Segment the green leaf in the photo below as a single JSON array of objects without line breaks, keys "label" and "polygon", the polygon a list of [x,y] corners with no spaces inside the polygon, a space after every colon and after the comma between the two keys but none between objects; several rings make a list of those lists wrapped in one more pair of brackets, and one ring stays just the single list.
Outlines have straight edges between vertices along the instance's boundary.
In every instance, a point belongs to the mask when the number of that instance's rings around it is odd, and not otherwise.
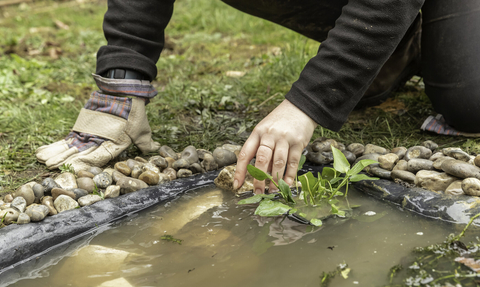
[{"label": "green leaf", "polygon": [[276,196],[273,194],[257,194],[253,196],[245,199],[240,200],[237,204],[239,205],[250,204],[254,204],[260,202],[263,198],[272,199]]},{"label": "green leaf", "polygon": [[356,182],[364,180],[378,180],[379,178],[374,177],[370,177],[364,174],[356,174],[354,175],[353,175],[349,178],[350,182]]},{"label": "green leaf", "polygon": [[261,201],[255,212],[255,215],[259,215],[264,217],[277,216],[282,215],[288,212],[291,208],[291,207],[282,203],[278,201],[273,201],[268,199],[266,200]]},{"label": "green leaf", "polygon": [[332,149],[334,161],[333,165],[335,170],[342,173],[347,173],[350,169],[350,164],[343,153],[338,149],[332,146]]},{"label": "green leaf", "polygon": [[299,179],[302,185],[302,190],[306,191],[310,193],[314,190],[313,189],[317,182],[317,178],[310,172],[309,172],[305,174],[304,174],[299,177]]},{"label": "green leaf", "polygon": [[279,189],[282,196],[286,201],[287,203],[290,202],[295,204],[295,202],[292,195],[291,190],[288,184],[282,179],[280,179],[278,183],[279,185]]},{"label": "green leaf", "polygon": [[273,178],[272,176],[259,169],[254,166],[250,164],[247,166],[247,170],[251,176],[252,175],[255,179],[262,181],[268,178],[268,179],[272,180]]},{"label": "green leaf", "polygon": [[335,204],[331,204],[331,213],[337,215],[341,217],[345,217],[345,212],[341,210],[339,210],[337,206]]},{"label": "green leaf", "polygon": [[334,185],[335,184],[338,182],[343,180],[345,178],[343,177],[337,177],[333,178],[331,181],[330,179],[330,184]]},{"label": "green leaf", "polygon": [[336,177],[336,171],[332,168],[328,167],[324,167],[322,171],[322,178],[327,180],[329,181]]},{"label": "green leaf", "polygon": [[363,159],[365,160],[361,160],[355,164],[353,168],[347,173],[347,176],[351,176],[357,174],[363,170],[367,165],[378,163],[378,162],[373,160],[367,159]]},{"label": "green leaf", "polygon": [[303,166],[306,160],[306,156],[302,154],[301,156],[297,170],[297,171],[303,168]]},{"label": "green leaf", "polygon": [[322,226],[322,224],[323,224],[321,220],[319,219],[313,218],[315,219],[311,219],[310,222],[312,224],[316,226]]}]

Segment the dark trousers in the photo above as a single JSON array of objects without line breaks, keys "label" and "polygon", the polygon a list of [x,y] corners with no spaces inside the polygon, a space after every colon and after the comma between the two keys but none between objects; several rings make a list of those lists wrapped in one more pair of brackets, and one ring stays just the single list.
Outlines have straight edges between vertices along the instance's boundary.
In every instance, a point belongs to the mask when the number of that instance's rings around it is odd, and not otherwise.
[{"label": "dark trousers", "polygon": [[[427,0],[422,10],[423,18],[422,45],[422,71],[427,93],[436,111],[444,115],[447,123],[461,131],[468,132],[480,132],[480,0]],[[104,29],[108,44],[100,49],[97,55],[97,73],[101,74],[112,68],[126,68],[142,72],[152,79],[156,76],[156,63],[163,48],[164,30],[172,14],[174,0],[164,1],[126,1],[110,0],[104,23]],[[304,0],[300,1],[286,0],[224,0],[224,2],[240,10],[284,26],[310,38],[321,42],[327,38],[328,33],[334,26],[348,0]]]}]

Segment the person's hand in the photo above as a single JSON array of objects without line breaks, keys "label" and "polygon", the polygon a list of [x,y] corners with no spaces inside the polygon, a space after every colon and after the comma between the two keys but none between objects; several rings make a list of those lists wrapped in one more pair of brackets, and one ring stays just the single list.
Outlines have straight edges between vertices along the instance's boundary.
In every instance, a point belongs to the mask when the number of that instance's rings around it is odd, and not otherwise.
[{"label": "person's hand", "polygon": [[[309,142],[314,130],[317,125],[312,119],[290,102],[285,100],[257,125],[243,146],[239,154],[236,169],[234,183],[234,190],[243,184],[247,170],[247,166],[252,158],[256,156],[255,166],[265,172],[269,172],[277,183],[279,178],[283,178],[287,184],[291,185],[296,175],[299,162],[303,150]],[[255,194],[264,193],[265,189],[265,181],[254,180]],[[269,189],[272,190],[276,187],[271,183]]]}]

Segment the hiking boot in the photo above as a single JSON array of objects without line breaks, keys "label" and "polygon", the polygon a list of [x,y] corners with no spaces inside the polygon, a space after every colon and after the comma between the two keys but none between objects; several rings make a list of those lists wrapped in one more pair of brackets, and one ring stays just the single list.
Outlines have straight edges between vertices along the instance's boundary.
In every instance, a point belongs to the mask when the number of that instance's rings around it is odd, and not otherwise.
[{"label": "hiking boot", "polygon": [[355,109],[359,109],[380,104],[390,97],[395,90],[402,86],[413,76],[419,73],[420,69],[421,51],[421,31],[422,21],[421,14],[419,14],[393,53],[381,69],[379,73],[365,93]]}]

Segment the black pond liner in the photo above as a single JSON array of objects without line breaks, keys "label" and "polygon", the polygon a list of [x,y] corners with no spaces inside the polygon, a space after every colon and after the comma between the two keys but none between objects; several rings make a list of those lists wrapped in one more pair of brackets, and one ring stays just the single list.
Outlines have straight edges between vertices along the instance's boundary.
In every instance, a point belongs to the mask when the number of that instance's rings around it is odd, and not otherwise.
[{"label": "black pond liner", "polygon": [[[163,185],[151,187],[115,198],[98,202],[93,205],[61,213],[46,219],[40,222],[23,225],[17,225],[13,224],[0,229],[0,284],[13,281],[20,276],[17,272],[9,272],[20,264],[31,265],[42,260],[43,255],[48,252],[68,249],[68,247],[82,241],[79,239],[91,236],[108,228],[111,223],[132,215],[159,203],[163,203],[178,197],[190,190],[213,184],[213,180],[218,176],[218,170],[186,178],[173,181]],[[363,181],[353,185],[356,189],[374,197],[400,206],[405,209],[428,217],[435,218],[454,223],[467,223],[471,217],[480,212],[480,201],[479,197],[463,196],[446,196],[418,188],[408,188],[386,180],[379,180],[375,181]],[[301,173],[311,171],[315,174],[322,170],[323,166],[311,166],[305,165]],[[476,225],[480,225],[480,219],[475,220]]]}]

